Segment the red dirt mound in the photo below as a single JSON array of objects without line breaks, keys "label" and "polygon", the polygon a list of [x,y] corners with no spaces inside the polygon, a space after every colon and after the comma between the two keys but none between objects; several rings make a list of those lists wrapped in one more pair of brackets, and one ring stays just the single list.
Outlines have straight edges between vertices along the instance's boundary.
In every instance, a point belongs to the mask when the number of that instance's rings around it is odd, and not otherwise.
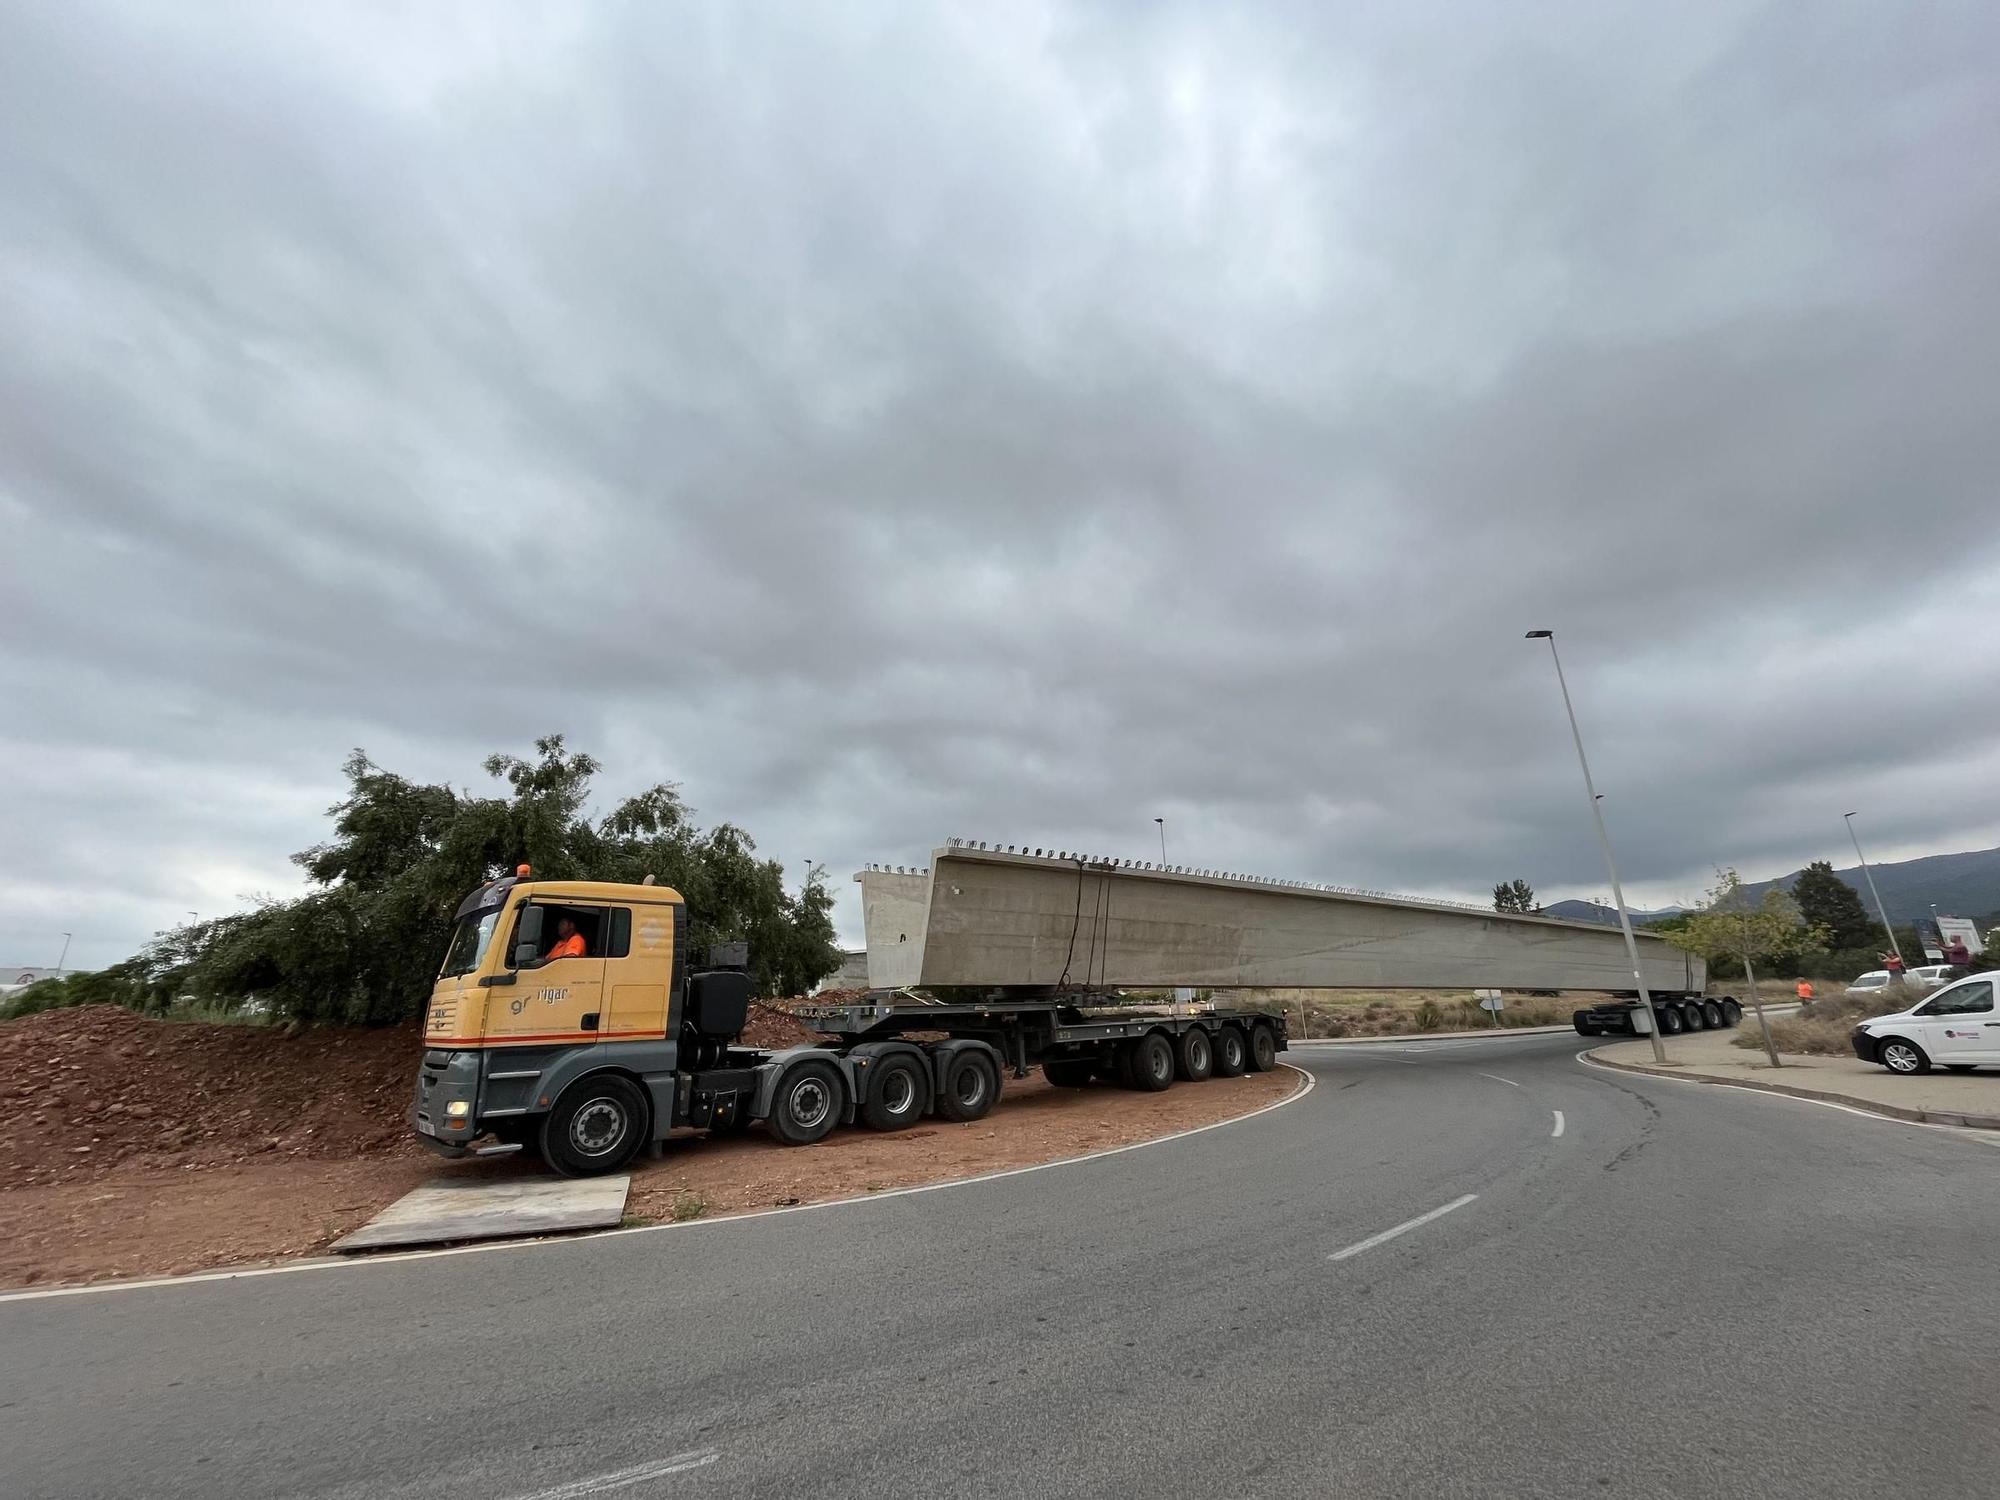
[{"label": "red dirt mound", "polygon": [[9,1187],[89,1178],[120,1164],[205,1166],[284,1157],[341,1158],[414,1149],[404,1119],[420,1044],[414,1026],[374,1030],[317,1028],[289,1037],[278,1028],[156,1021],[112,1005],[51,1010],[0,1025],[0,1164]]}]

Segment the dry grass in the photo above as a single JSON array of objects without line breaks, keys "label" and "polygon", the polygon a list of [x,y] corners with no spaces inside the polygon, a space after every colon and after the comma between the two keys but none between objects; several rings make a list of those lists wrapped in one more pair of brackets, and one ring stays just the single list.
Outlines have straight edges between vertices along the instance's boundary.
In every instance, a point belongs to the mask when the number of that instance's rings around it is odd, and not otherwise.
[{"label": "dry grass", "polygon": [[[1852,1018],[1784,1016],[1769,1019],[1769,1027],[1773,1044],[1779,1052],[1811,1055],[1842,1056],[1851,1055]],[[1732,1040],[1734,1046],[1759,1051],[1763,1050],[1763,1038],[1755,1022],[1747,1019]]]}]

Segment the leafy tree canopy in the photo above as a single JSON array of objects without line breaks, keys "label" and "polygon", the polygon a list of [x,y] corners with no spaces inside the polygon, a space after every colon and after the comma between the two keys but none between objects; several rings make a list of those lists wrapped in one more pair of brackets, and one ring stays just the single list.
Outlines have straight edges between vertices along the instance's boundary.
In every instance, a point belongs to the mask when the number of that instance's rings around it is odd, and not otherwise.
[{"label": "leafy tree canopy", "polygon": [[1497,912],[1510,913],[1531,913],[1535,908],[1535,894],[1533,888],[1524,879],[1516,878],[1510,881],[1497,884],[1493,887],[1493,907]]},{"label": "leafy tree canopy", "polygon": [[640,882],[648,873],[686,897],[694,953],[716,942],[745,940],[762,994],[800,994],[838,965],[830,892],[817,869],[798,893],[785,891],[779,862],[758,858],[750,835],[727,823],[705,831],[695,826],[674,785],[657,785],[623,801],[594,823],[585,812],[597,761],[552,736],[537,741],[535,760],[495,754],[483,767],[509,794],[481,797],[443,785],[420,785],[379,767],[357,749],[343,765],[350,791],[331,810],[333,837],[293,857],[318,887],[303,897],[165,933],[134,957],[99,973],[35,986],[17,998],[16,1013],[62,1005],[109,1001],[158,1012],[182,998],[225,1007],[259,1000],[279,1015],[308,1021],[383,1024],[415,1018],[428,997],[459,901],[476,887],[526,861],[540,878]]},{"label": "leafy tree canopy", "polygon": [[1826,947],[1824,932],[1805,922],[1797,902],[1781,889],[1771,888],[1756,902],[1745,895],[1739,875],[1734,869],[1722,869],[1701,908],[1683,915],[1672,924],[1660,923],[1653,926],[1669,944],[1712,961],[1730,959],[1763,960],[1793,956],[1805,950]]},{"label": "leafy tree canopy", "polygon": [[1806,866],[1794,882],[1793,895],[1806,922],[1823,931],[1828,937],[1825,946],[1836,949],[1862,948],[1874,943],[1881,934],[1864,907],[1859,893],[1836,874],[1829,861],[1817,861]]}]

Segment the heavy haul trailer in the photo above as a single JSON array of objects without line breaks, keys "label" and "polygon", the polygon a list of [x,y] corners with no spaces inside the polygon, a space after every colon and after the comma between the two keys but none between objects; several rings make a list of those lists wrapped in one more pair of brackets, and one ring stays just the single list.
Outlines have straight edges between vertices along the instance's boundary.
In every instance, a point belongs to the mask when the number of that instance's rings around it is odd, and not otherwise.
[{"label": "heavy haul trailer", "polygon": [[[1741,1019],[1744,1007],[1732,996],[1706,997],[1697,989],[1650,994],[1652,1024],[1663,1035],[1676,1035],[1685,1032],[1735,1027]],[[1583,1036],[1649,1034],[1646,1017],[1636,994],[1575,1011],[1572,1018],[1574,1029]]]},{"label": "heavy haul trailer", "polygon": [[1076,1085],[1102,1073],[1143,1089],[1165,1088],[1175,1080],[1270,1067],[1288,1042],[1282,1018],[1246,1010],[1177,1018],[1122,1009],[1109,1015],[1066,997],[918,1007],[877,1004],[820,1008],[807,1019],[827,1041],[772,1051],[736,1045],[747,1021],[751,983],[740,947],[699,967],[690,963],[686,904],[677,892],[651,885],[539,881],[526,866],[464,899],[428,1009],[410,1125],[425,1143],[448,1157],[492,1156],[536,1148],[560,1174],[611,1172],[679,1126],[730,1132],[762,1119],[780,1141],[806,1145],[855,1120],[879,1129],[900,1129],[932,1113],[957,1121],[982,1118],[998,1098],[1003,1069],[1042,1065],[1053,1083]]}]

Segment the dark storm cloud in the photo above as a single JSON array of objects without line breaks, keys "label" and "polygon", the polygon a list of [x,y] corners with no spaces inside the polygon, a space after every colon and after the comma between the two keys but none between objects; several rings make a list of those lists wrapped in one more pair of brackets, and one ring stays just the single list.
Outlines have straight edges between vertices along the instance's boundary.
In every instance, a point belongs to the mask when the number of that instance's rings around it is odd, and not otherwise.
[{"label": "dark storm cloud", "polygon": [[1862,807],[1881,853],[1993,842],[2000,539],[1991,530],[2000,195],[1985,151],[2000,124],[1996,21],[1985,7],[1739,6],[1615,19],[1595,7],[1158,9],[424,11],[7,7],[0,54],[0,515],[8,522],[4,954],[38,962],[46,932],[79,929],[86,961],[112,959],[155,926],[292,880],[283,855],[318,838],[344,750],[464,784],[484,753],[559,728],[606,760],[608,791],[675,778],[705,817],[739,820],[787,863],[915,862],[950,833],[1143,855],[1163,814],[1177,861],[1472,895],[1514,873],[1554,891],[1602,887],[1550,671],[1522,629],[1558,628],[1629,877],[1647,899],[1695,894],[1718,859],[1764,875],[1839,849],[1841,812]]}]

